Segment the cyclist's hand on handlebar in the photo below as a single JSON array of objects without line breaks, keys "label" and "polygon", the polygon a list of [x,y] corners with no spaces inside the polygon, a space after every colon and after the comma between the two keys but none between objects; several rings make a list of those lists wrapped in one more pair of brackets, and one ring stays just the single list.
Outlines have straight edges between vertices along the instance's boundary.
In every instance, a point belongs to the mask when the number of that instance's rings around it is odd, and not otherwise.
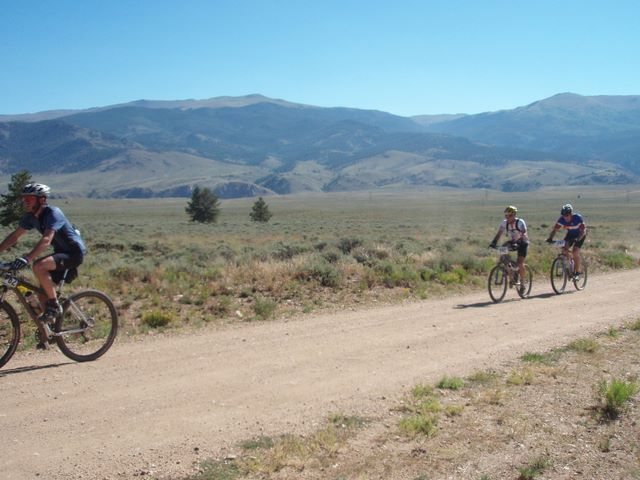
[{"label": "cyclist's hand on handlebar", "polygon": [[546,242],[550,244],[553,243],[553,239],[550,237],[546,239]]},{"label": "cyclist's hand on handlebar", "polygon": [[496,242],[492,242],[489,244],[489,248],[496,248],[497,246]]},{"label": "cyclist's hand on handlebar", "polygon": [[25,267],[29,264],[29,262],[26,258],[22,257],[18,257],[11,263],[10,268],[17,271],[20,270]]}]

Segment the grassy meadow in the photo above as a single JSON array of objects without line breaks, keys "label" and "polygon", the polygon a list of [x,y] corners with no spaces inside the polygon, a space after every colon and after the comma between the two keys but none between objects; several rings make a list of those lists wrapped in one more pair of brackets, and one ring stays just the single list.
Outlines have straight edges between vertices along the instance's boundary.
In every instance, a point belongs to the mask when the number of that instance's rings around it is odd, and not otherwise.
[{"label": "grassy meadow", "polygon": [[[480,190],[441,189],[424,192],[401,192],[377,191],[354,193],[265,197],[273,217],[266,225],[250,222],[249,213],[255,199],[221,200],[221,214],[216,224],[191,223],[185,212],[187,199],[118,200],[65,199],[53,200],[81,230],[90,251],[71,290],[89,286],[105,291],[114,299],[120,311],[123,332],[134,334],[171,328],[237,321],[250,321],[368,303],[418,299],[485,288],[488,271],[496,262],[495,254],[487,248],[502,218],[505,205],[518,205],[519,215],[526,220],[532,240],[528,261],[536,275],[535,283],[548,285],[547,273],[556,250],[543,243],[563,204],[571,201],[576,211],[583,213],[591,231],[583,251],[589,262],[591,272],[637,267],[640,256],[640,189],[633,187],[584,187],[521,193],[508,193]],[[23,244],[4,256],[8,260],[28,248]],[[38,240],[36,234],[29,234],[28,241]]]}]

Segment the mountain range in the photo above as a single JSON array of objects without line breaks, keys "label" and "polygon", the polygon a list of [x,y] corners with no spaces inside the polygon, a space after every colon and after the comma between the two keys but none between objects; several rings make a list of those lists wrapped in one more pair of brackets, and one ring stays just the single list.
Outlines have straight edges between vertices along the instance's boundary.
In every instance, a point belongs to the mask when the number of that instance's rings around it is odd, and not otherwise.
[{"label": "mountain range", "polygon": [[254,95],[196,100],[158,101],[145,100],[85,110],[62,110],[19,115],[0,115],[0,176],[7,178],[23,168],[63,196],[126,197],[189,196],[194,185],[210,187],[222,198],[315,191],[345,191],[382,188],[427,188],[434,185],[467,188],[484,188],[511,191],[531,190],[549,185],[625,184],[640,182],[640,96],[586,96],[564,93],[511,110],[468,115],[427,115],[404,117],[378,111],[347,108],[324,108]]}]

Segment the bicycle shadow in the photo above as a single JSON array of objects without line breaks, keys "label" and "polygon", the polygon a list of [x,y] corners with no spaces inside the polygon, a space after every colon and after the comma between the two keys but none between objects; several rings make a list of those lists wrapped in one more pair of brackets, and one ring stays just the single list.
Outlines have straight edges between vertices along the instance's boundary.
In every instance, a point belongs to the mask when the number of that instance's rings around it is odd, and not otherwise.
[{"label": "bicycle shadow", "polygon": [[[501,302],[497,303],[490,300],[488,301],[469,304],[459,304],[453,307],[455,309],[478,308],[482,308],[501,303],[507,303],[515,301],[523,300],[540,299],[544,299],[554,297],[558,295],[553,292],[547,292],[534,295],[531,295],[525,299],[522,299],[518,297],[506,299]],[[567,293],[574,293],[572,292],[564,292]]]},{"label": "bicycle shadow", "polygon": [[19,367],[11,369],[4,370],[0,370],[0,378],[11,375],[46,369],[57,368],[75,363],[76,362],[65,362],[63,363],[57,363],[45,365]]}]

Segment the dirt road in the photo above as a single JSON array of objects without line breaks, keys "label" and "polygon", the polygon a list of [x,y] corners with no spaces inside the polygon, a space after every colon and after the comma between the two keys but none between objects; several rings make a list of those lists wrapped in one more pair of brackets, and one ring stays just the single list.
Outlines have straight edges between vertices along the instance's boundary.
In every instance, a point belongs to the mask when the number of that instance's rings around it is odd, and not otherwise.
[{"label": "dirt road", "polygon": [[347,414],[374,415],[396,404],[399,395],[418,382],[435,382],[444,374],[463,376],[481,368],[498,367],[528,351],[541,351],[640,316],[640,270],[591,277],[586,291],[554,296],[547,282],[539,280],[529,300],[521,300],[510,290],[504,303],[492,305],[485,291],[447,299],[324,315],[311,315],[297,319],[238,325],[188,335],[148,337],[142,341],[120,340],[99,362],[75,364],[56,351],[18,354],[0,372],[2,447],[0,451],[0,477],[4,479],[111,479],[134,478],[150,473],[158,477],[190,473],[198,460],[234,451],[236,442],[260,435],[310,431],[332,411]]}]

